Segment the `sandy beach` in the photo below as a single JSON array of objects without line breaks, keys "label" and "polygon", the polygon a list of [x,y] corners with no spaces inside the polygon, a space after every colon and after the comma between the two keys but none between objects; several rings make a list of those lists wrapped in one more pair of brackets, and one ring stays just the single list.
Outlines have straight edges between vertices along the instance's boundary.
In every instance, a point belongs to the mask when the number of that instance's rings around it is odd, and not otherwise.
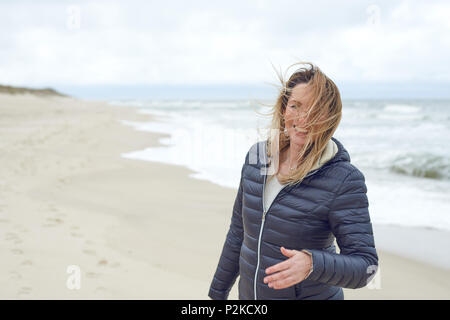
[{"label": "sandy beach", "polygon": [[[230,222],[232,207],[237,190],[188,177],[192,171],[180,166],[122,158],[120,154],[157,145],[161,135],[137,131],[119,121],[149,121],[151,116],[137,113],[135,108],[108,105],[104,102],[85,101],[64,97],[46,97],[0,94],[0,169],[0,299],[206,299],[211,279],[215,271]],[[379,277],[373,287],[354,290],[344,289],[345,299],[450,299],[450,270],[378,249],[380,268]],[[79,289],[68,288],[68,280],[73,274],[67,271],[69,266],[78,266],[81,273]],[[395,231],[379,228],[374,238],[385,239]],[[230,294],[230,299],[237,299],[237,281]]]}]

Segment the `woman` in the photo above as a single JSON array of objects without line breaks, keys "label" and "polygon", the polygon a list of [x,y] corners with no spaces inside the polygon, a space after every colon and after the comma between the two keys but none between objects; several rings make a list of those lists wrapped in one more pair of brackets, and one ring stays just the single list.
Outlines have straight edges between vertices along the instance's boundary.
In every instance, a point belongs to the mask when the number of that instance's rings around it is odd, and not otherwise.
[{"label": "woman", "polygon": [[[283,86],[273,110],[271,134],[267,140],[254,144],[247,154],[241,173],[241,179],[232,214],[231,223],[216,271],[208,293],[211,299],[227,299],[230,290],[239,274],[239,299],[344,299],[342,288],[360,288],[365,286],[374,275],[378,265],[378,260],[368,208],[364,175],[350,163],[350,156],[342,144],[333,136],[341,119],[342,105],[338,88],[318,67],[306,62],[309,67],[303,67],[293,73],[286,84],[281,78]],[[340,250],[338,255],[334,242],[335,238]]]}]

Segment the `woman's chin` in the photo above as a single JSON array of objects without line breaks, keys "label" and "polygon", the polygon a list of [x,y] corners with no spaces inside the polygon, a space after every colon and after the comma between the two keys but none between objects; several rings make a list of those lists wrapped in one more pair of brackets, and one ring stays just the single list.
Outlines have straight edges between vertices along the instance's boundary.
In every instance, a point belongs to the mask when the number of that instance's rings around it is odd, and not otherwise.
[{"label": "woman's chin", "polygon": [[290,143],[293,144],[298,145],[296,146],[302,147],[304,144],[306,140],[306,135],[298,135],[296,134],[290,137]]}]

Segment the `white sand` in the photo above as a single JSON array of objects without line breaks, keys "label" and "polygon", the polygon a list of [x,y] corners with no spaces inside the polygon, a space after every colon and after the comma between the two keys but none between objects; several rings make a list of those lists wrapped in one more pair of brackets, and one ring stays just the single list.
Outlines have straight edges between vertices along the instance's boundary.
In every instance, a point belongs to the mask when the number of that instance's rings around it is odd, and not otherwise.
[{"label": "white sand", "polygon": [[[217,264],[229,224],[236,190],[220,187],[208,182],[188,178],[190,170],[181,167],[121,158],[119,154],[156,145],[159,135],[137,131],[121,124],[119,120],[146,121],[150,116],[135,113],[135,109],[107,105],[101,102],[87,102],[68,98],[0,95],[0,144],[2,152],[0,165],[0,299],[207,299],[208,288]],[[345,290],[346,299],[393,299],[450,298],[450,282],[449,271],[379,251],[380,269],[379,289]],[[71,275],[66,272],[69,265],[79,266],[81,271],[81,289],[69,290],[66,284]],[[237,299],[237,284],[230,294],[230,299]]]}]

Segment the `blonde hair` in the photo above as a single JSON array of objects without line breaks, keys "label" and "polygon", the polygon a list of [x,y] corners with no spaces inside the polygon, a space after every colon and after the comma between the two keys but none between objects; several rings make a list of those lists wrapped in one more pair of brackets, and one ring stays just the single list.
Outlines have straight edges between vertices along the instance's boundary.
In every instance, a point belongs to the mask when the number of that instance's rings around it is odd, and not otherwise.
[{"label": "blonde hair", "polygon": [[[293,89],[297,84],[306,83],[311,95],[310,105],[306,114],[305,128],[307,131],[306,140],[300,152],[297,156],[297,161],[298,165],[297,169],[287,176],[279,176],[280,183],[293,185],[301,182],[319,159],[323,151],[339,125],[342,115],[342,104],[340,94],[338,89],[334,82],[330,79],[316,66],[309,62],[298,62],[288,67],[287,71],[293,66],[300,65],[309,65],[309,67],[302,67],[298,69],[290,76],[288,81],[284,81],[283,76],[276,72],[281,83],[280,91],[277,100],[270,113],[272,119],[268,134],[266,149],[269,162],[273,159],[272,155],[280,155],[282,150],[290,145],[289,137],[284,134],[285,124],[283,114],[286,109],[288,101]],[[274,135],[273,132],[279,133]]]}]

